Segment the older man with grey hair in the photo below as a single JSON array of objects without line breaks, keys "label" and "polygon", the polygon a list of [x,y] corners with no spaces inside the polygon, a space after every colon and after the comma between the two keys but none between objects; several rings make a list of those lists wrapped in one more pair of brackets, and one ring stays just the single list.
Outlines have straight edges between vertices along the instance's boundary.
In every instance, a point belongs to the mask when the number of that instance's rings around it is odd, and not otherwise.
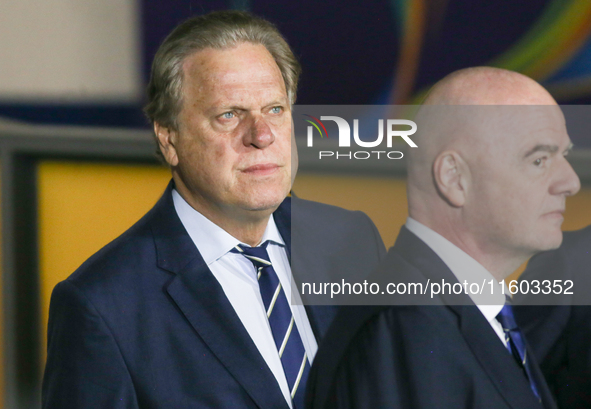
[{"label": "older man with grey hair", "polygon": [[[336,312],[333,307],[306,307],[289,303],[293,275],[289,263],[295,258],[311,273],[326,278],[334,271],[374,267],[385,250],[373,223],[363,214],[287,197],[298,162],[292,139],[291,108],[295,98],[300,67],[286,42],[271,23],[243,12],[226,11],[193,18],[178,26],[163,43],[155,57],[148,93],[147,114],[152,121],[159,150],[172,172],[172,181],[156,206],[128,231],[93,256],[66,280],[56,286],[52,295],[48,334],[48,356],[43,387],[43,408],[302,408],[305,383],[317,346]],[[306,245],[292,250],[292,235]],[[298,216],[291,217],[291,206],[298,207]]]}]

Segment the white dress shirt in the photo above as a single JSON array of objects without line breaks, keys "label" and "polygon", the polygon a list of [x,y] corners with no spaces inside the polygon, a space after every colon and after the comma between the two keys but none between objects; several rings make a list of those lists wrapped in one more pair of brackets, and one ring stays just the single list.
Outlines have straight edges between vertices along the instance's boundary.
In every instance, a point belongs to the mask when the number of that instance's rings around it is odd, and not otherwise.
[{"label": "white dress shirt", "polygon": [[[505,286],[505,294],[509,294],[504,282],[498,282],[488,270],[466,253],[448,240],[436,232],[412,218],[408,217],[406,223],[406,228],[414,234],[431,248],[442,260],[452,272],[460,283],[466,281],[469,283],[477,283],[481,287],[484,281],[486,285],[482,295],[478,294],[473,294],[468,290],[468,294],[474,303],[479,309],[503,343],[506,347],[504,332],[502,326],[496,318],[505,304],[505,297],[501,291],[501,286]],[[490,281],[493,280],[494,292],[491,296]]]},{"label": "white dress shirt", "polygon": [[[183,225],[209,268],[222,287],[225,294],[260,353],[275,377],[288,404],[292,406],[290,391],[273,337],[260,292],[255,266],[249,260],[240,254],[229,252],[238,244],[244,244],[191,207],[174,189],[172,193],[175,209]],[[272,264],[286,295],[290,301],[292,275],[284,242],[271,215],[261,242],[270,241],[267,250]],[[318,347],[303,305],[290,305],[296,325],[311,364]]]}]

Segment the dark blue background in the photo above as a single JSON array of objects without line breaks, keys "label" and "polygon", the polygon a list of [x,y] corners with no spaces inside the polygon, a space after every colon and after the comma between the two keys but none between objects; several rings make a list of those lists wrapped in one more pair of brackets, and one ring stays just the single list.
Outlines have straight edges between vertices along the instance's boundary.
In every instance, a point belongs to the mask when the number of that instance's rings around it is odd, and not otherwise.
[{"label": "dark blue background", "polygon": [[[142,79],[147,82],[152,58],[161,41],[180,22],[192,16],[218,9],[237,8],[246,9],[275,23],[291,45],[302,64],[303,68],[298,97],[298,104],[387,104],[400,52],[401,19],[396,0],[346,1],[333,0],[322,2],[307,0],[287,2],[254,0],[214,1],[190,0],[142,0],[142,28],[143,50]],[[424,39],[414,86],[415,91],[429,86],[447,74],[459,68],[485,64],[509,48],[534,24],[551,0],[505,1],[479,0],[430,0],[427,12]],[[0,103],[0,115],[33,122],[126,127],[148,127],[147,122],[141,112],[142,101],[135,104],[77,104],[73,105],[53,104],[16,104]],[[564,100],[560,103],[587,103],[591,97]]]}]

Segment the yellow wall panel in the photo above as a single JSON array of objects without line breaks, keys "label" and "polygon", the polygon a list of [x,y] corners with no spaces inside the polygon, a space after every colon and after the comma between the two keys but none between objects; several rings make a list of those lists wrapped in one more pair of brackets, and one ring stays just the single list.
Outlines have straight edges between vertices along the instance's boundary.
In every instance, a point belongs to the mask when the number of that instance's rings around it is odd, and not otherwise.
[{"label": "yellow wall panel", "polygon": [[388,249],[393,245],[401,226],[405,223],[408,212],[405,180],[400,178],[350,176],[320,175],[300,173],[297,177],[292,191],[300,198],[331,204],[351,210],[362,210],[374,221]]},{"label": "yellow wall panel", "polygon": [[43,361],[45,356],[45,342],[49,303],[52,289],[57,283],[65,279],[90,256],[125,231],[144,215],[156,202],[163,192],[170,178],[170,170],[159,166],[94,163],[45,161],[38,165],[38,190],[40,273],[42,339]]},{"label": "yellow wall panel", "polygon": [[[303,173],[298,175],[293,189],[294,193],[301,198],[323,202],[352,210],[362,210],[370,216],[378,228],[387,247],[393,244],[400,228],[405,222],[408,212],[406,200],[406,184],[404,178],[391,178],[361,177],[307,174]],[[567,198],[567,205],[563,230],[577,230],[591,224],[591,186],[583,186],[581,190],[577,195]]]},{"label": "yellow wall panel", "polygon": [[[400,228],[405,222],[408,212],[406,200],[406,184],[403,178],[387,178],[315,175],[311,174],[300,174],[296,179],[293,191],[301,198],[318,201],[346,208],[352,210],[362,210],[370,216],[378,228],[387,248],[393,245]],[[563,226],[563,230],[567,231],[580,229],[591,224],[591,186],[583,186],[581,190],[577,195],[567,198],[567,204]],[[526,263],[507,279],[516,279],[524,270]]]},{"label": "yellow wall panel", "polygon": [[584,185],[580,191],[574,196],[567,198],[566,206],[565,219],[562,228],[564,231],[577,230],[587,226],[591,224],[591,186],[586,186]]}]

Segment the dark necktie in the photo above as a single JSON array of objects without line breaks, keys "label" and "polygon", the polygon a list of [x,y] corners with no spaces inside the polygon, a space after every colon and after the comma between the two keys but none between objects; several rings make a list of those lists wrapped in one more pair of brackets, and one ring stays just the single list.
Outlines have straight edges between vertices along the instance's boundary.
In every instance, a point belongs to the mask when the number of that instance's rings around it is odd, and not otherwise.
[{"label": "dark necktie", "polygon": [[536,397],[541,401],[537,386],[534,379],[531,367],[531,363],[528,357],[524,338],[515,320],[511,304],[508,298],[501,311],[496,318],[502,324],[508,351],[512,353],[518,364],[524,370],[529,382],[531,388]]},{"label": "dark necktie", "polygon": [[287,299],[276,273],[273,268],[266,248],[269,240],[256,247],[250,247],[243,245],[237,245],[232,252],[241,254],[252,262],[257,272],[260,291],[272,333],[284,371],[295,409],[303,409],[304,391],[310,366],[306,352]]}]

